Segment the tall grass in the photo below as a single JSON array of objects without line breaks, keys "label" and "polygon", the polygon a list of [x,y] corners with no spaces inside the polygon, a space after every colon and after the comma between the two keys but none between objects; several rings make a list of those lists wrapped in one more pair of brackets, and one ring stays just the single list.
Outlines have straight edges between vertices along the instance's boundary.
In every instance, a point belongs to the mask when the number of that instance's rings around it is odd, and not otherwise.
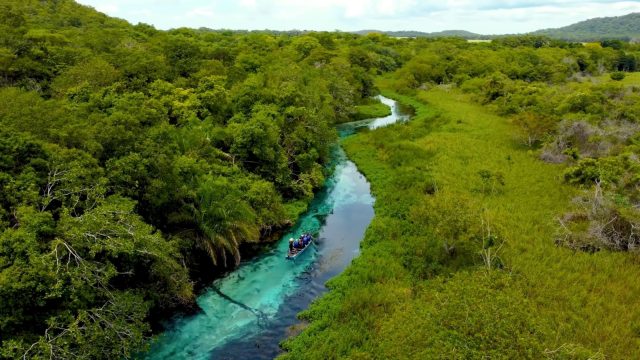
[{"label": "tall grass", "polygon": [[[532,358],[578,359],[597,358],[628,359],[640,357],[640,268],[632,255],[604,251],[592,254],[573,251],[553,245],[558,230],[556,218],[568,210],[576,191],[562,182],[563,166],[542,163],[534,153],[519,145],[514,129],[507,120],[470,101],[454,90],[436,88],[409,96],[386,91],[382,93],[416,108],[416,116],[412,121],[349,138],[343,143],[346,151],[371,182],[376,201],[376,216],[365,237],[361,254],[347,270],[329,283],[332,290],[301,315],[312,323],[301,335],[283,343],[288,352],[283,358],[298,359],[352,358],[359,359],[388,358]],[[494,239],[490,248],[499,260],[490,268],[485,261],[488,237]]]}]

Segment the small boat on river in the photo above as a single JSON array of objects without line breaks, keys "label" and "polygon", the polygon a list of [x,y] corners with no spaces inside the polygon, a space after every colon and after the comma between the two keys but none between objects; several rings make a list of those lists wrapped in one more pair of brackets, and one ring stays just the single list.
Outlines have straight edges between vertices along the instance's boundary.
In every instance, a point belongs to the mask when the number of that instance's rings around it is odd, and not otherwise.
[{"label": "small boat on river", "polygon": [[291,237],[290,241],[288,253],[286,257],[287,260],[292,260],[300,255],[312,245],[314,238],[311,234],[307,233],[303,233],[296,241]]}]

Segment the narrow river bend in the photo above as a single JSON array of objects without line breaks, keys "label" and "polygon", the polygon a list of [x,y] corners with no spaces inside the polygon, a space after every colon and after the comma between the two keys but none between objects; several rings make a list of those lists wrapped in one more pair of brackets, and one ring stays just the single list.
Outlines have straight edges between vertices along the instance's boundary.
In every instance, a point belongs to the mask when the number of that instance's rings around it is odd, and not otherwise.
[{"label": "narrow river bend", "polygon": [[[299,219],[295,226],[275,244],[266,248],[264,252],[247,261],[243,261],[237,269],[214,282],[197,300],[202,312],[172,320],[166,331],[152,344],[146,359],[273,359],[280,351],[278,343],[286,337],[288,327],[297,323],[296,314],[305,309],[313,300],[326,291],[325,282],[341,272],[359,252],[359,244],[374,214],[373,208],[374,200],[371,194],[369,183],[346,156],[342,148],[336,147],[332,160],[335,164],[335,169],[322,190],[317,193],[307,212]],[[393,100],[380,96],[381,101],[392,108],[391,116],[343,124],[337,127],[341,137],[348,136],[365,127],[372,129],[408,119],[408,115],[402,111],[397,103]],[[298,237],[301,232],[319,233],[318,241],[295,261],[285,261],[289,237]]]}]

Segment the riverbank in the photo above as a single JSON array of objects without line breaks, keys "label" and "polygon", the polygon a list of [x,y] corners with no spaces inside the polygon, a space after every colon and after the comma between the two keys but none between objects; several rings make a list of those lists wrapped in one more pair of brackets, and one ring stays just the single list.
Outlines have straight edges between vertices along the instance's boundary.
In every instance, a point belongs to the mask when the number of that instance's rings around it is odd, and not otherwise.
[{"label": "riverbank", "polygon": [[392,111],[388,103],[385,103],[380,96],[376,96],[365,99],[361,103],[354,106],[354,112],[350,114],[351,115],[342,121],[335,124],[338,126],[352,122],[378,118],[383,118],[392,115]]},{"label": "riverbank", "polygon": [[569,208],[577,190],[562,183],[563,166],[546,164],[515,141],[515,130],[507,120],[474,103],[454,90],[435,88],[409,97],[387,92],[383,93],[415,108],[417,113],[413,121],[348,139],[343,143],[347,152],[371,183],[376,202],[376,215],[363,240],[361,254],[344,273],[329,282],[330,291],[300,316],[311,324],[298,336],[285,342],[286,359],[358,357],[397,358],[475,358],[483,356],[494,358],[626,358],[640,349],[637,334],[640,327],[640,307],[633,295],[640,291],[638,267],[627,254],[604,252],[594,254],[576,253],[554,245],[558,217]]},{"label": "riverbank", "polygon": [[[333,170],[322,189],[316,195],[294,226],[275,243],[265,247],[254,257],[242,262],[240,266],[214,282],[197,298],[201,312],[185,317],[178,316],[151,346],[147,359],[203,359],[214,358],[237,359],[272,359],[280,353],[279,342],[291,332],[290,326],[297,324],[296,314],[308,307],[310,303],[326,291],[325,282],[338,274],[359,254],[360,242],[374,215],[373,208],[374,201],[367,180],[347,157],[341,147],[337,146],[332,150],[331,163]],[[355,133],[359,128],[366,127],[372,129],[409,118],[391,99],[381,98],[384,102],[392,105],[391,115],[383,118],[341,125],[338,131],[341,137]],[[317,239],[312,248],[293,261],[285,260],[289,237],[296,237],[304,232],[317,234]]]},{"label": "riverbank", "polygon": [[380,102],[374,102],[374,103],[359,105],[356,106],[356,113],[351,117],[351,121],[355,121],[374,118],[385,117],[391,115],[391,111],[388,106]]}]

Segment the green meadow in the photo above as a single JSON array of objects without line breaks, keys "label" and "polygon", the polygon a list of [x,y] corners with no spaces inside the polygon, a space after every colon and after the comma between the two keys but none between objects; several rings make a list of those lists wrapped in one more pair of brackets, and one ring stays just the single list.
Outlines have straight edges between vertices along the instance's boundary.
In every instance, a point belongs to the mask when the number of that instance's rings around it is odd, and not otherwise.
[{"label": "green meadow", "polygon": [[361,254],[347,271],[329,283],[332,290],[301,316],[311,322],[306,331],[283,345],[290,351],[284,359],[311,358],[421,358],[564,359],[633,358],[640,350],[640,305],[635,296],[640,290],[638,260],[634,255],[602,251],[591,254],[556,246],[554,241],[560,233],[558,218],[571,209],[573,199],[579,190],[563,183],[564,165],[547,164],[538,159],[538,152],[522,146],[510,121],[473,102],[459,91],[440,86],[405,97],[389,90],[385,81],[380,81],[383,94],[415,108],[416,114],[412,121],[348,138],[344,143],[347,152],[371,183],[376,200],[376,216],[366,235]]},{"label": "green meadow", "polygon": [[618,81],[611,79],[610,74],[602,75],[594,78],[594,83],[609,83],[616,84],[616,83],[628,86],[631,86],[640,84],[640,73],[637,72],[633,73],[626,73],[623,79]]}]

